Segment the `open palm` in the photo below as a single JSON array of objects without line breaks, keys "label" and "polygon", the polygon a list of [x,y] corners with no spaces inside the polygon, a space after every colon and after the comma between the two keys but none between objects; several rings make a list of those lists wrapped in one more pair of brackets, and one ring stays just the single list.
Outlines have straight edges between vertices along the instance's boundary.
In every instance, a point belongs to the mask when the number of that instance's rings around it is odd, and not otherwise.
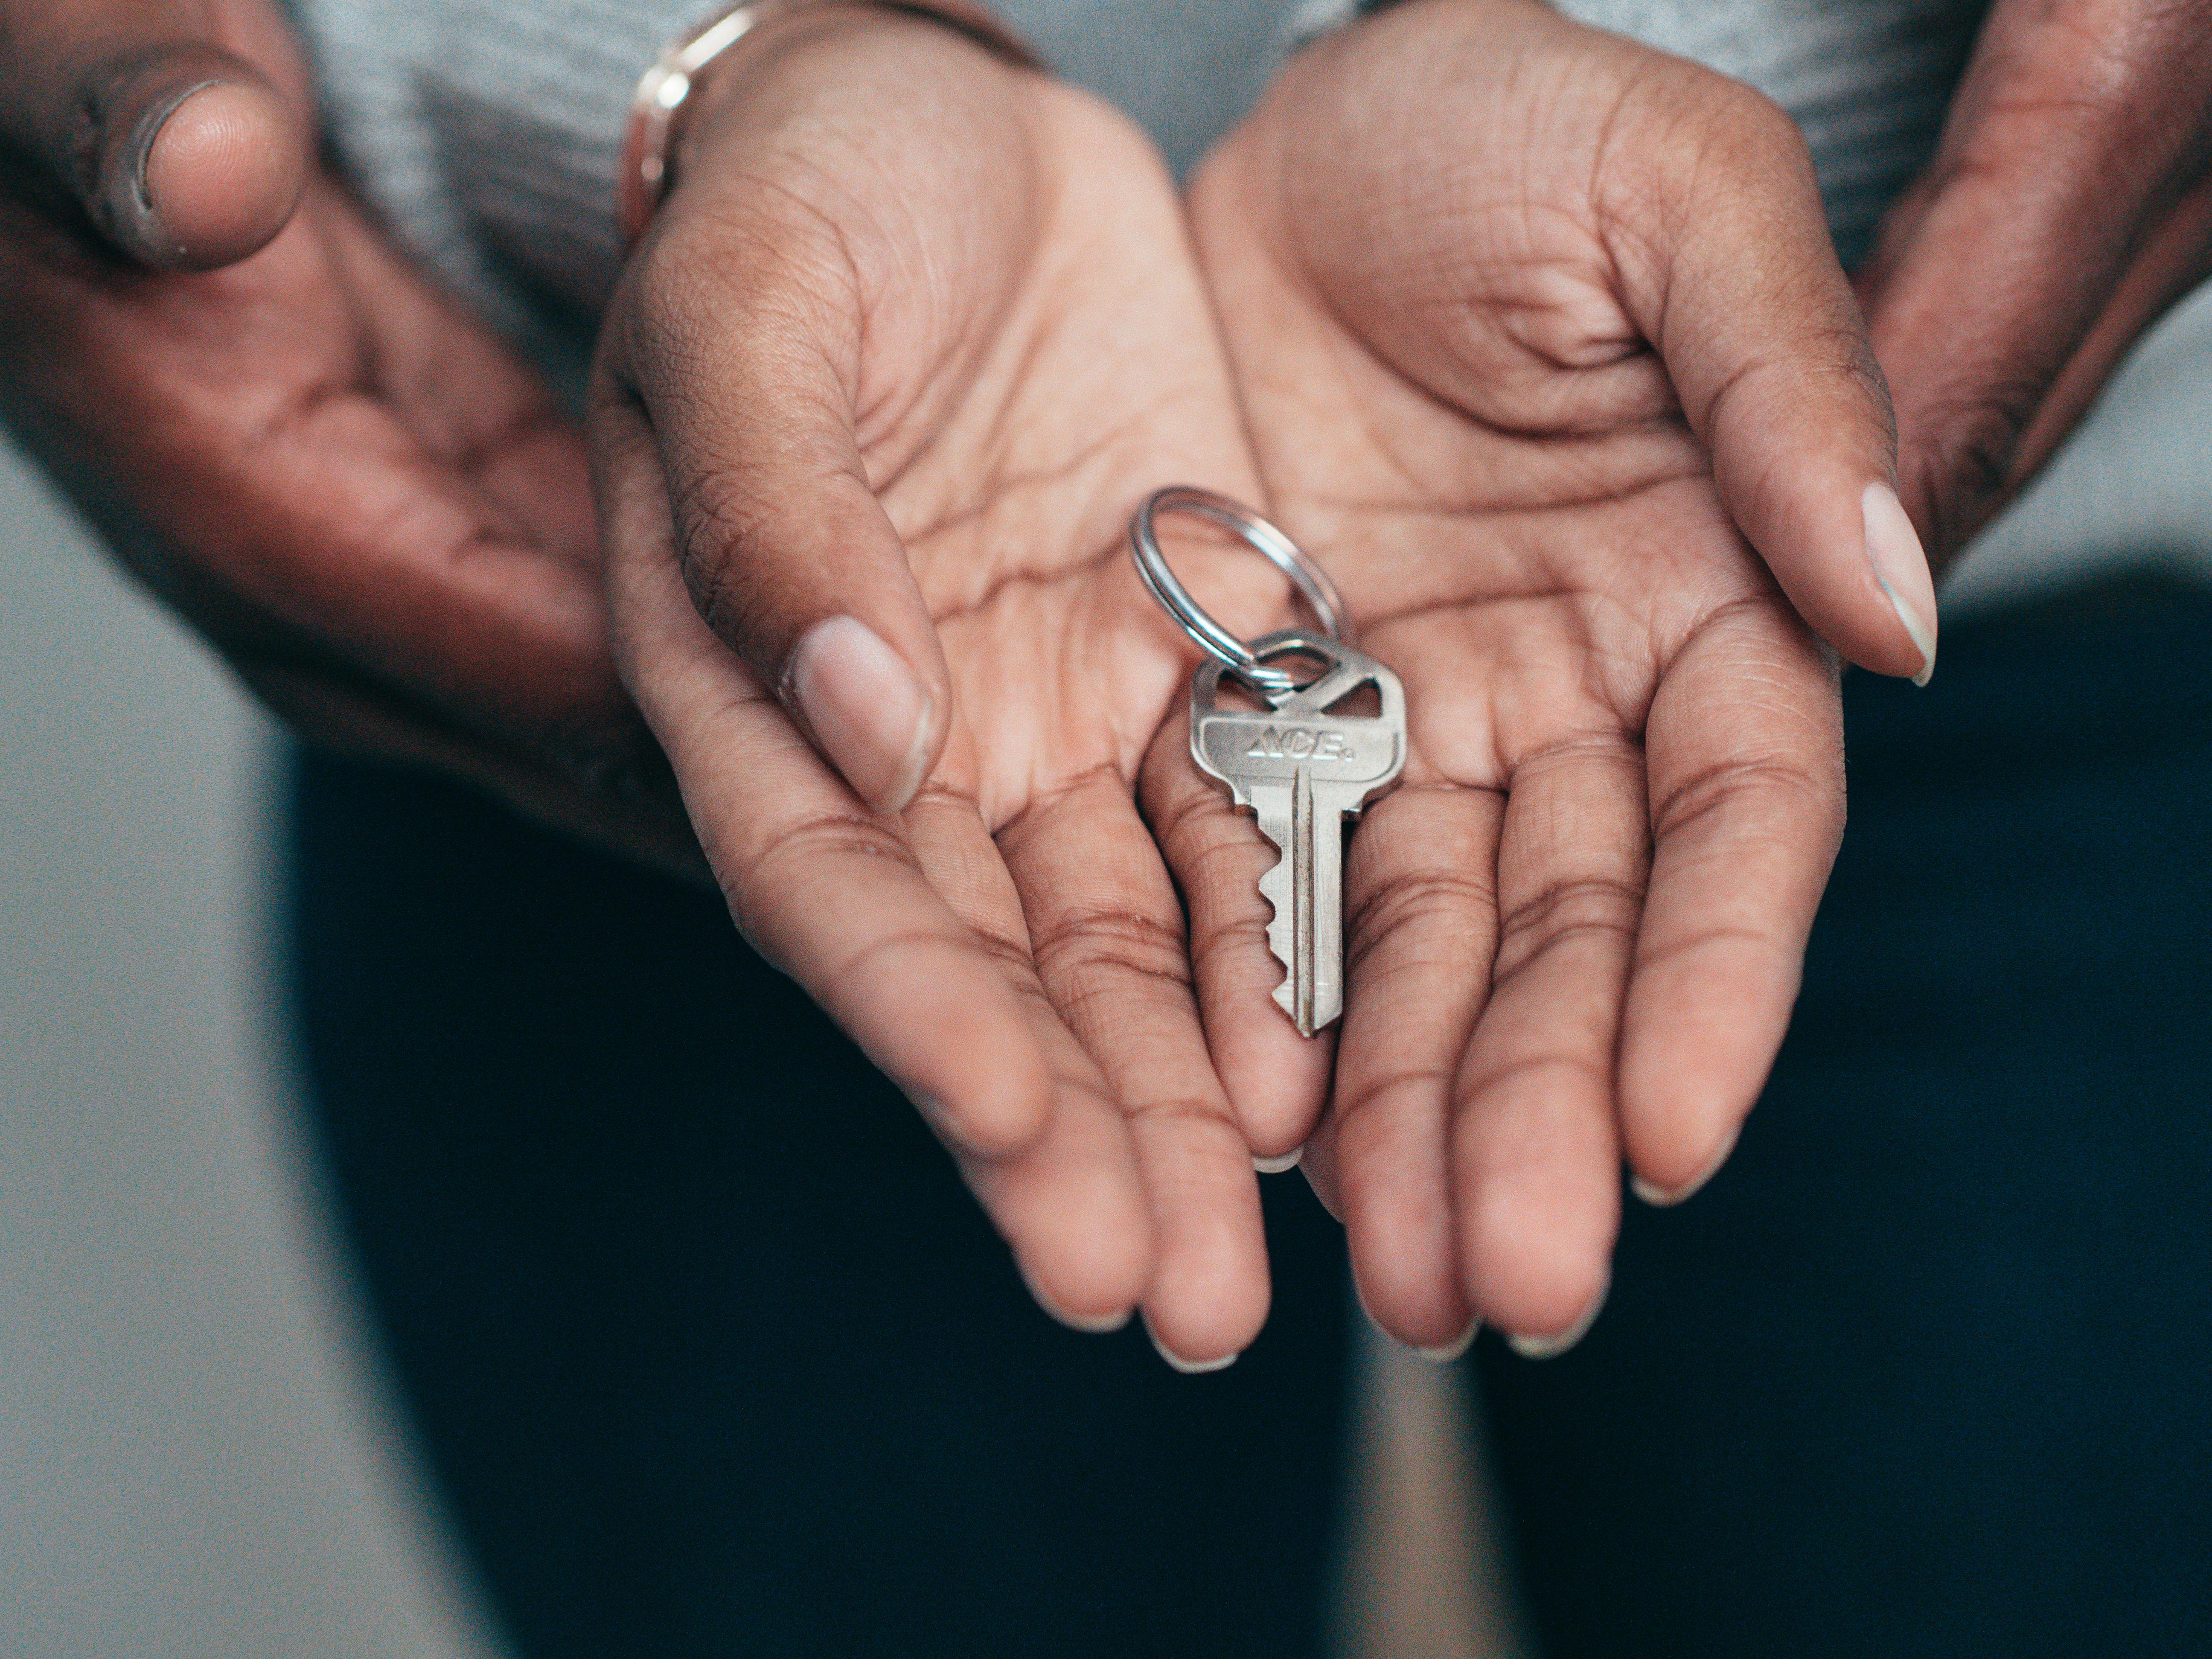
[{"label": "open palm", "polygon": [[[1311,48],[1196,180],[1192,210],[1272,499],[1287,529],[1328,564],[1375,654],[1404,679],[1411,739],[1403,785],[1369,811],[1346,868],[1348,1012],[1309,1170],[1348,1224],[1362,1295],[1385,1328],[1418,1345],[1448,1347],[1477,1313],[1543,1352],[1577,1336],[1604,1294],[1624,1153],[1654,1196],[1683,1195],[1725,1155],[1770,1064],[1794,999],[1803,942],[1842,828],[1844,793],[1836,672],[1800,613],[1857,659],[1894,672],[1925,667],[1900,608],[1925,592],[1877,567],[1893,523],[1887,414],[1794,128],[1742,88],[1516,0],[1425,0]],[[1321,1103],[1310,1056],[1224,1046],[1224,1077],[1248,1114],[1276,1102],[1276,1139],[1295,1144]],[[1249,911],[1193,916],[1200,978],[1260,981]],[[1164,768],[1155,816],[1206,803]]]},{"label": "open palm", "polygon": [[[594,416],[599,475],[612,542],[611,588],[623,672],[673,762],[703,845],[747,936],[809,989],[933,1121],[1046,1305],[1076,1324],[1113,1323],[1139,1301],[1164,1349],[1192,1364],[1233,1357],[1265,1318],[1267,1282],[1251,1159],[1214,1076],[1190,993],[1176,890],[1132,799],[1138,766],[1184,685],[1188,651],[1139,585],[1122,550],[1128,512],[1148,489],[1186,477],[1248,494],[1255,485],[1231,381],[1172,185],[1150,146],[1125,120],[1070,88],[1010,68],[945,28],[884,13],[825,11],[751,40],[696,111],[677,185],[609,313]],[[1237,626],[1260,626],[1282,605],[1279,581],[1258,562],[1188,548],[1186,569]],[[927,707],[912,770],[854,738],[872,718],[915,702],[909,675]],[[818,693],[823,638],[872,692],[860,709]]]}]

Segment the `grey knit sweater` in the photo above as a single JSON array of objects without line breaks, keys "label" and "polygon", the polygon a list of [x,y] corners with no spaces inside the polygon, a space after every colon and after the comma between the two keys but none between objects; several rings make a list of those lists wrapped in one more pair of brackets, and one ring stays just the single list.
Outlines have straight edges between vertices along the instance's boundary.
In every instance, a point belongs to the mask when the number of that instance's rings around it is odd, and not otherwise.
[{"label": "grey knit sweater", "polygon": [[[666,41],[714,9],[714,0],[290,0],[320,61],[332,134],[365,191],[419,253],[568,379],[587,347],[588,316],[618,265],[611,195],[620,136],[635,82]],[[1987,0],[1553,0],[1561,10],[1692,58],[1760,88],[1795,115],[1808,138],[1845,261],[1861,254],[1881,210],[1928,155]],[[2212,408],[2212,294],[2163,328],[2106,411],[2026,503],[1984,536],[1945,590],[1946,612],[2060,584],[2145,546],[2166,546],[2212,580],[2212,482],[2191,447]],[[1003,13],[1065,73],[1121,105],[1152,131],[1175,165],[1185,167],[1255,100],[1292,40],[1348,15],[1358,0],[998,0]]]},{"label": "grey knit sweater", "polygon": [[[340,147],[370,196],[422,255],[511,325],[527,325],[533,287],[590,307],[603,295],[619,259],[611,209],[615,162],[631,88],[663,46],[713,8],[711,0],[294,0],[322,65],[328,112]],[[1759,87],[1797,116],[1811,146],[1845,257],[1858,252],[1882,206],[1926,157],[1982,9],[1981,0],[1562,0],[1561,9],[1701,60]],[[1347,0],[1001,0],[1001,12],[1065,74],[1121,105],[1152,131],[1178,168],[1188,164],[1256,98],[1290,40],[1352,10]]]}]

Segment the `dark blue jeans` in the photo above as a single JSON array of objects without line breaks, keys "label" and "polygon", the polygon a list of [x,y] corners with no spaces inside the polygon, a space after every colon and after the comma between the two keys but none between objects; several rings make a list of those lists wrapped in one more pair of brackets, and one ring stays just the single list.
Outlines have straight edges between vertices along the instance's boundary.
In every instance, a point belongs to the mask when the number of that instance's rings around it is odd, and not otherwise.
[{"label": "dark blue jeans", "polygon": [[[714,901],[580,852],[440,784],[307,759],[297,793],[297,1002],[319,1122],[351,1239],[446,1492],[500,1607],[530,1656],[1279,1656],[1319,1653],[1343,1451],[1348,1292],[1334,1231],[1293,1177],[1267,1182],[1276,1312],[1250,1353],[1216,1377],[1175,1376],[1135,1334],[1085,1340],[1035,1313],[988,1229],[910,1111],[802,998],[743,949]],[[1776,1076],[1728,1171],[1682,1211],[1630,1212],[1608,1310],[1581,1349],[1540,1365],[1485,1340],[1476,1357],[1536,1622],[1555,1655],[2100,1655],[2212,1651],[2212,594],[2143,578],[1954,629],[1930,690],[1851,678],[1852,823]]]}]

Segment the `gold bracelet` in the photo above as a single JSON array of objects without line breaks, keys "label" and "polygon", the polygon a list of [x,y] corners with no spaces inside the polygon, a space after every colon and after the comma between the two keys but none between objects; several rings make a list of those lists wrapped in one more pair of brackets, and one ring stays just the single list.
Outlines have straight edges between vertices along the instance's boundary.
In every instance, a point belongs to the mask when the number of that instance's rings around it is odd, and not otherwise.
[{"label": "gold bracelet", "polygon": [[[641,237],[673,181],[672,155],[678,118],[693,89],[695,80],[710,64],[762,24],[817,3],[855,3],[855,0],[750,0],[716,15],[671,45],[641,79],[633,100],[617,182],[617,217],[626,246]],[[1042,61],[983,7],[969,0],[856,0],[885,9],[915,15],[949,27],[1023,69],[1043,69]]]}]

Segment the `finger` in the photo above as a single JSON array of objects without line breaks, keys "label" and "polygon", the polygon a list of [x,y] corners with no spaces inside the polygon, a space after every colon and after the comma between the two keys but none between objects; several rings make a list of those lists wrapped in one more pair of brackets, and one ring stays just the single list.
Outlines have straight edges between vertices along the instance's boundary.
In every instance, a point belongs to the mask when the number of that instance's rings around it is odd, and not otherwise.
[{"label": "finger", "polygon": [[1419,1349],[1443,1358],[1462,1347],[1474,1314],[1461,1280],[1448,1171],[1451,1089],[1489,988],[1498,925],[1496,871],[1504,803],[1498,793],[1443,785],[1403,786],[1369,810],[1352,839],[1346,870],[1346,1007],[1331,1105],[1310,1155],[1332,1186],[1363,1305],[1382,1330]]},{"label": "finger", "polygon": [[0,10],[0,128],[34,171],[17,186],[42,201],[74,203],[114,249],[143,264],[169,269],[210,269],[234,262],[267,245],[292,215],[307,173],[307,135],[302,112],[262,69],[228,49],[209,6],[192,0],[9,0]]},{"label": "finger", "polygon": [[1190,983],[1182,915],[1166,872],[1120,777],[1101,770],[1011,822],[996,836],[1022,900],[1038,972],[1051,1000],[1099,1064],[1128,1121],[1152,1218],[1157,1259],[1144,1301],[1146,1325],[1164,1355],[1181,1370],[1213,1370],[1232,1361],[1255,1336],[1268,1312],[1268,1274],[1258,1190],[1249,1152],[1209,1059]]},{"label": "finger", "polygon": [[1273,999],[1285,974],[1267,943],[1272,908],[1257,884],[1280,857],[1249,814],[1239,812],[1220,787],[1200,774],[1190,758],[1188,722],[1170,717],[1156,737],[1141,767],[1139,787],[1145,817],[1178,884],[1186,913],[1193,979],[1213,1064],[1252,1154],[1271,1170],[1287,1169],[1313,1131],[1327,1097],[1335,1040],[1331,1031],[1304,1038]]},{"label": "finger", "polygon": [[[1887,217],[1862,283],[1877,351],[1897,396],[1904,495],[1940,557],[1949,558],[2029,478],[2076,419],[2126,346],[2203,272],[2204,204],[2181,204],[2203,172],[2212,41],[2197,6],[2136,9],[2127,28],[2077,6],[2006,4],[1992,10],[1929,170]],[[2111,313],[2115,322],[2049,415],[2054,386]]]},{"label": "finger", "polygon": [[[237,659],[291,662],[340,675],[617,804],[635,777],[661,764],[613,670],[606,643],[594,520],[580,434],[556,412],[545,386],[459,308],[434,296],[343,200],[325,188],[312,197],[287,233],[248,268],[213,276],[110,279],[33,258],[14,239],[0,239],[1,333],[10,368],[0,399],[142,579]],[[416,359],[445,365],[437,379],[405,374]]]},{"label": "finger", "polygon": [[[870,486],[856,441],[851,355],[859,296],[838,292],[835,263],[811,265],[793,253],[791,227],[769,224],[756,236],[726,235],[713,249],[652,247],[610,343],[613,378],[642,402],[667,467],[683,574],[701,616],[776,694],[856,793],[878,811],[900,811],[934,766],[945,739],[951,705],[949,672],[902,544]],[[682,272],[704,253],[717,276],[710,285]],[[775,249],[744,261],[744,248]]]},{"label": "finger", "polygon": [[1560,743],[1520,763],[1510,779],[1498,854],[1499,931],[1492,990],[1455,1085],[1452,1155],[1462,1269],[1475,1310],[1526,1354],[1559,1352],[1583,1334],[1603,1299],[1618,1221],[1620,1158],[1614,1108],[1614,1055],[1620,1015],[1646,874],[1648,830],[1642,763],[1634,747],[1616,732]]},{"label": "finger", "polygon": [[1101,1331],[1120,1328],[1154,1278],[1154,1208],[1147,1204],[1148,1181],[1114,1085],[1054,1007],[1038,976],[1019,890],[971,801],[927,788],[907,811],[907,824],[923,875],[964,925],[991,948],[1007,981],[1016,988],[1035,1044],[1048,1071],[1053,1097],[1042,1133],[1010,1157],[981,1158],[955,1149],[963,1176],[1010,1246],[1031,1293],[1048,1313],[1079,1330]]},{"label": "finger", "polygon": [[646,735],[632,764],[617,773],[605,770],[591,785],[526,753],[501,747],[392,695],[388,689],[357,683],[332,669],[233,654],[230,665],[247,687],[286,726],[308,742],[356,758],[428,769],[471,783],[538,822],[696,884],[711,879],[662,757]]},{"label": "finger", "polygon": [[1650,710],[1644,745],[1656,846],[1623,1021],[1620,1064],[1622,1134],[1639,1195],[1654,1203],[1678,1203],[1699,1188],[1727,1158],[1772,1065],[1798,989],[1806,940],[1844,830],[1843,738],[1833,670],[1811,641],[1759,611],[1727,611],[1694,637],[1668,670]]},{"label": "finger", "polygon": [[[1961,529],[1999,511],[2035,477],[2079,423],[2137,341],[2167,310],[2212,275],[2212,179],[2189,191],[2146,238],[2144,246],[2113,290],[2111,298],[2051,385],[2011,453],[2009,466],[1993,495],[1968,513],[1948,508],[1951,521]],[[1917,453],[1917,428],[1901,436],[1909,453]],[[1940,476],[1924,465],[1917,472],[1924,489]],[[1929,514],[1940,511],[1930,501]]]},{"label": "finger", "polygon": [[674,768],[692,821],[741,931],[769,960],[800,983],[956,1146],[986,1158],[1007,1155],[1042,1135],[1051,1116],[1054,1077],[1036,1036],[1026,998],[1003,970],[1007,951],[966,926],[932,887],[891,820],[871,812],[825,769],[757,678],[699,618],[678,570],[666,482],[643,416],[617,399],[599,400],[592,464],[609,538],[608,593],[623,674]]},{"label": "finger", "polygon": [[[1747,88],[1701,72],[1684,95],[1697,99],[1711,164],[1685,173],[1673,200],[1634,193],[1609,206],[1613,222],[1637,228],[1615,252],[1626,276],[1631,313],[1660,351],[1689,421],[1711,452],[1716,482],[1729,511],[1803,617],[1849,659],[1874,671],[1923,680],[1934,669],[1937,613],[1929,564],[1896,494],[1892,416],[1887,392],[1850,289],[1837,262],[1804,141],[1787,115]],[[1620,170],[1623,181],[1648,177],[1648,168]]]}]

